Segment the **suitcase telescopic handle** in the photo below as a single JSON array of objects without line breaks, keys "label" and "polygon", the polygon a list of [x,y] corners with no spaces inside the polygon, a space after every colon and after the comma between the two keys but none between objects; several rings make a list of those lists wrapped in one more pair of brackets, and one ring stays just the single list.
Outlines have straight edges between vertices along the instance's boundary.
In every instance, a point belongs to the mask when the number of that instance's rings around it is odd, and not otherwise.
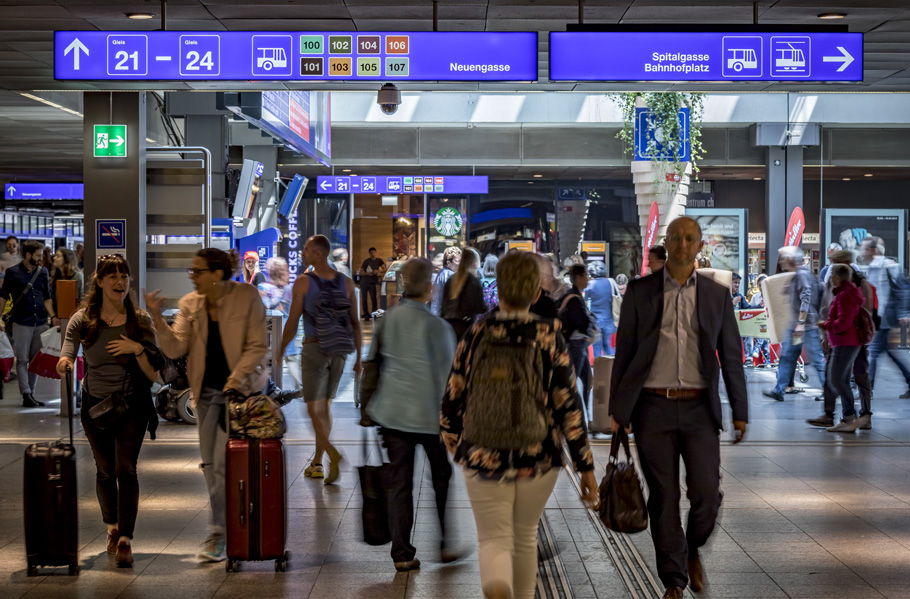
[{"label": "suitcase telescopic handle", "polygon": [[245,506],[246,502],[245,487],[245,481],[241,480],[239,482],[239,501],[238,503],[240,507],[239,514],[240,522],[241,526],[245,524],[246,515]]},{"label": "suitcase telescopic handle", "polygon": [[65,378],[67,389],[66,394],[66,398],[68,402],[66,413],[68,422],[70,446],[74,446],[73,419],[73,413],[75,406],[73,399],[74,392],[73,371],[73,367],[69,365],[66,369]]}]

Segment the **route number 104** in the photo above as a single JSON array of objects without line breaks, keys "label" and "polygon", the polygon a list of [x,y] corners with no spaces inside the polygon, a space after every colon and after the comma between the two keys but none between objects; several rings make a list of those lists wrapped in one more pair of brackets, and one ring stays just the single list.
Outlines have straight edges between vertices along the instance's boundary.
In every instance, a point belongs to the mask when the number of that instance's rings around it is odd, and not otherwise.
[{"label": "route number 104", "polygon": [[188,71],[199,71],[201,67],[211,71],[214,68],[214,64],[211,51],[206,52],[200,56],[199,52],[194,50],[187,53],[186,58],[188,62],[184,68]]}]

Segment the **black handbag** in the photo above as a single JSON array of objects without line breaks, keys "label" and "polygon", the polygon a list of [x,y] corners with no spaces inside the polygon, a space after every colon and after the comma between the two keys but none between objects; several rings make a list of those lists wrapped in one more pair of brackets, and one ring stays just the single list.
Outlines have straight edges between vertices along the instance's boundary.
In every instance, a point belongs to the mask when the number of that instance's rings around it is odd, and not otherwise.
[{"label": "black handbag", "polygon": [[[125,373],[123,383],[121,389],[103,398],[89,408],[88,414],[90,419],[97,428],[103,430],[114,428],[126,416],[129,411],[129,406],[127,400],[128,391],[127,386],[129,379],[129,374]],[[85,392],[89,398],[93,398],[86,384]]]},{"label": "black handbag", "polygon": [[[372,466],[368,465],[367,432],[364,430],[363,441],[363,447],[364,465],[358,467],[363,500],[362,515],[362,524],[364,540],[368,545],[379,546],[391,542],[391,534],[389,526],[387,491],[388,486],[387,482],[389,467],[386,463],[379,466]],[[377,438],[376,447],[381,450]]]},{"label": "black handbag", "polygon": [[379,385],[379,380],[382,361],[380,335],[375,335],[372,343],[377,344],[375,356],[372,360],[367,360],[362,363],[362,371],[360,376],[359,391],[360,426],[365,427],[370,427],[375,425],[368,415],[366,410],[369,403]]},{"label": "black handbag", "polygon": [[[627,433],[622,428],[612,435],[611,451],[605,474],[599,488],[600,506],[598,511],[601,520],[609,530],[621,533],[634,533],[644,531],[648,525],[648,513],[641,482],[635,468],[630,452]],[[623,445],[628,460],[624,462],[618,461],[619,445]]]}]

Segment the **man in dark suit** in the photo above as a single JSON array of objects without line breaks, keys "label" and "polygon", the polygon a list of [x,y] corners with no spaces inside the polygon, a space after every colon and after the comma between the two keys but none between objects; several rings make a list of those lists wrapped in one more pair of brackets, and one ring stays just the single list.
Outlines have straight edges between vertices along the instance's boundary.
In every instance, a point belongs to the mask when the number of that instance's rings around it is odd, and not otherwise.
[{"label": "man in dark suit", "polygon": [[[649,489],[648,507],[659,576],[666,588],[665,599],[680,599],[688,582],[694,591],[702,591],[704,575],[698,551],[712,533],[721,502],[719,432],[723,425],[717,378],[722,370],[738,443],[746,432],[748,407],[740,337],[730,298],[730,289],[695,271],[693,262],[703,246],[701,229],[693,219],[682,216],[668,226],[666,242],[668,257],[665,267],[655,274],[630,282],[622,305],[611,385],[610,408],[613,430],[629,426],[634,431],[640,464]],[[690,510],[685,533],[680,518],[680,456],[686,464],[686,484]]]}]

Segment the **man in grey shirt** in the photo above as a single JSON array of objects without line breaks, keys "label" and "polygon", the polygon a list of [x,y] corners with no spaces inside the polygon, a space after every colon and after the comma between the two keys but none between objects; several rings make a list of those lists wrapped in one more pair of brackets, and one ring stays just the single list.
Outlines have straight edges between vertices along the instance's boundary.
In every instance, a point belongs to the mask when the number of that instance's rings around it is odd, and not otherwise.
[{"label": "man in grey shirt", "polygon": [[[684,216],[671,222],[667,232],[668,261],[659,272],[630,282],[622,304],[612,378],[609,408],[614,434],[623,426],[634,429],[640,465],[650,492],[648,506],[659,577],[666,588],[664,599],[681,599],[687,583],[697,592],[702,590],[705,578],[699,552],[713,531],[721,501],[719,432],[723,424],[718,382],[722,373],[732,413],[736,443],[742,439],[747,427],[748,405],[740,337],[728,288],[694,271],[695,255],[704,247],[700,228],[695,220]],[[686,530],[680,524],[680,457],[686,464],[686,492],[690,505]]]},{"label": "man in grey shirt", "polygon": [[820,298],[817,280],[804,265],[803,252],[799,247],[788,246],[779,249],[779,264],[784,272],[793,272],[794,275],[788,287],[790,296],[791,320],[783,340],[776,384],[771,391],[763,391],[763,395],[777,401],[784,401],[784,391],[789,382],[803,348],[804,342],[810,360],[818,374],[821,387],[825,387],[825,363],[817,326]]}]

